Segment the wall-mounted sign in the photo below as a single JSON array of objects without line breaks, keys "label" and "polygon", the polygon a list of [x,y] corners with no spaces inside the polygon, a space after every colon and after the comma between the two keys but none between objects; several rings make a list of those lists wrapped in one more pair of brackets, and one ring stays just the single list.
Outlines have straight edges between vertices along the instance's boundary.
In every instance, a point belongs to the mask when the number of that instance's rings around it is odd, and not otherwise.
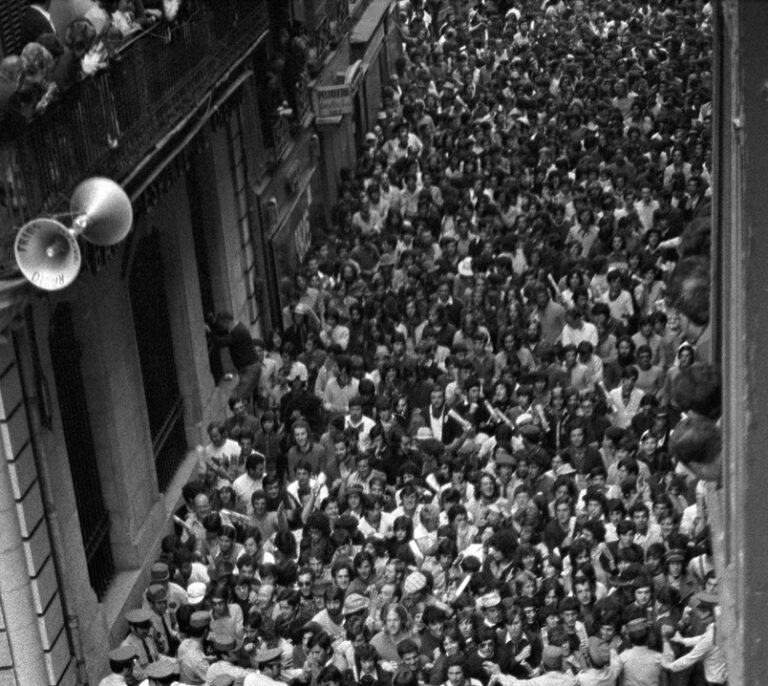
[{"label": "wall-mounted sign", "polygon": [[353,113],[353,97],[363,75],[362,61],[358,60],[346,70],[343,84],[313,87],[312,94],[313,105],[316,117],[320,118],[340,116]]}]

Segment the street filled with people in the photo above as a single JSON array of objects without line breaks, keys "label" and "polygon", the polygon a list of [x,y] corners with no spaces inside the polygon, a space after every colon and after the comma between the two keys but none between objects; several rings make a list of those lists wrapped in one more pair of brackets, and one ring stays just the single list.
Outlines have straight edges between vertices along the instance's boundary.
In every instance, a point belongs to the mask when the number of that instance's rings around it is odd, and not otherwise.
[{"label": "street filled with people", "polygon": [[720,603],[707,485],[716,475],[713,433],[720,400],[709,326],[709,254],[712,184],[712,5],[698,0],[649,0],[632,4],[597,0],[407,0],[396,3],[404,50],[384,88],[376,125],[365,133],[356,168],[344,170],[328,229],[313,226],[313,244],[299,271],[282,282],[283,322],[259,339],[230,313],[220,311],[208,325],[238,375],[226,416],[208,426],[209,444],[198,448],[199,474],[183,488],[184,503],[154,565],[142,605],[126,614],[130,634],[109,656],[111,673],[102,683],[335,686],[484,686],[516,683],[648,686],[726,685],[728,668],[717,631]]}]

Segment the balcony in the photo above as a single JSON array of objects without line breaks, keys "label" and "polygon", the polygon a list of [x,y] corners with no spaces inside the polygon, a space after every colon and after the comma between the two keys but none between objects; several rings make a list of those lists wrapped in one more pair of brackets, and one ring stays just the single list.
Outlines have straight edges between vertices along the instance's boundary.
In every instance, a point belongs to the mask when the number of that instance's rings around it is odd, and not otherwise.
[{"label": "balcony", "polygon": [[213,89],[268,31],[269,19],[265,1],[247,0],[196,0],[190,14],[177,24],[156,26],[126,40],[112,55],[108,68],[66,90],[59,100],[25,126],[13,140],[0,142],[0,274],[15,269],[9,243],[18,227],[30,219],[45,214],[66,211],[68,197],[73,187],[85,177],[102,174],[122,182],[150,152],[170,137],[185,118],[203,105]]},{"label": "balcony", "polygon": [[298,125],[302,126],[306,125],[307,120],[312,114],[312,107],[311,98],[306,76],[303,75],[296,83],[296,91],[297,119]]},{"label": "balcony", "polygon": [[336,27],[339,34],[343,34],[346,29],[350,17],[349,4],[348,0],[338,0],[336,20]]},{"label": "balcony", "polygon": [[271,148],[274,159],[272,160],[273,164],[277,165],[291,143],[292,139],[291,134],[291,129],[289,121],[289,117],[281,114],[277,118],[272,127],[272,136],[273,138]]},{"label": "balcony", "polygon": [[321,70],[326,56],[331,48],[331,42],[333,37],[331,29],[331,23],[327,15],[319,23],[316,29],[310,34],[308,47],[307,64],[310,74],[315,75]]}]

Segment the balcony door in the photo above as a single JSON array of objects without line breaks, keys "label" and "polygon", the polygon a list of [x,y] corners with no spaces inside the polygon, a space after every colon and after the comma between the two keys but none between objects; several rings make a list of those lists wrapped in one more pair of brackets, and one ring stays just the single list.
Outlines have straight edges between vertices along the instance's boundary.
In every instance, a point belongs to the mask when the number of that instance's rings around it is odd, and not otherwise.
[{"label": "balcony door", "polygon": [[154,228],[137,245],[130,276],[129,290],[152,440],[154,458],[160,492],[166,490],[186,454],[186,440],[183,419],[183,405],[178,382],[168,307],[163,275],[164,271],[158,230]]}]

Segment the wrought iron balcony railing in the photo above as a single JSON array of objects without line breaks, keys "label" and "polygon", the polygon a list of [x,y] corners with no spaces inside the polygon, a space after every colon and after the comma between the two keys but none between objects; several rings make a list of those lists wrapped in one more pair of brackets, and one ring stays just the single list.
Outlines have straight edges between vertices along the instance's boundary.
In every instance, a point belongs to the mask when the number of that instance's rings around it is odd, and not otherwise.
[{"label": "wrought iron balcony railing", "polygon": [[[270,28],[268,12],[265,0],[197,0],[189,13],[175,24],[156,26],[130,38],[116,50],[107,68],[67,89],[58,101],[23,127],[12,139],[0,142],[0,238],[30,219],[45,213],[61,211],[72,188],[87,175],[104,174],[119,181],[127,176],[156,145],[173,132],[187,114],[200,107],[213,88]],[[0,252],[0,277],[9,256]]]},{"label": "wrought iron balcony railing", "polygon": [[337,0],[337,13],[336,17],[337,25],[337,32],[342,33],[347,29],[347,23],[350,17],[348,0]]},{"label": "wrought iron balcony railing", "polygon": [[317,74],[322,67],[325,58],[331,48],[331,44],[333,36],[331,31],[330,20],[326,15],[309,37],[309,43],[307,63],[308,68],[311,74]]},{"label": "wrought iron balcony railing", "polygon": [[291,142],[291,131],[289,117],[280,115],[276,120],[272,128],[273,140],[273,146],[274,162],[277,163],[285,152]]},{"label": "wrought iron balcony railing", "polygon": [[296,87],[297,121],[299,125],[303,125],[312,111],[312,103],[306,76],[303,75],[297,82]]}]

